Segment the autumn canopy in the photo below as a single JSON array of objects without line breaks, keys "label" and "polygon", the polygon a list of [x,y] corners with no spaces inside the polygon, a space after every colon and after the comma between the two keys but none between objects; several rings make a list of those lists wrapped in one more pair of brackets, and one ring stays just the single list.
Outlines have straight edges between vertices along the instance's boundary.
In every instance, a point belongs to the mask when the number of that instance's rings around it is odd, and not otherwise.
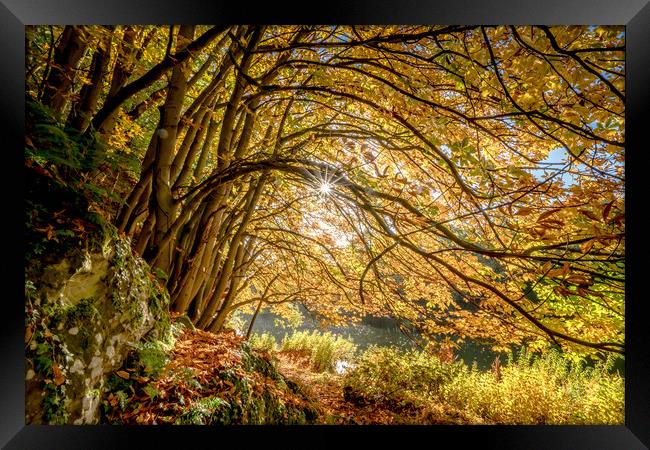
[{"label": "autumn canopy", "polygon": [[200,330],[219,331],[233,311],[267,308],[290,315],[299,301],[327,323],[354,321],[369,313],[397,317],[407,333],[484,341],[500,349],[523,344],[540,349],[550,344],[575,352],[624,352],[625,217],[624,212],[625,35],[622,27],[467,26],[182,26],[28,26],[27,99],[47,105],[58,122],[88,142],[99,143],[111,162],[94,167],[90,144],[57,176],[78,178],[97,187],[102,202],[94,207],[131,240],[133,248],[164,278],[174,311],[187,314]]}]

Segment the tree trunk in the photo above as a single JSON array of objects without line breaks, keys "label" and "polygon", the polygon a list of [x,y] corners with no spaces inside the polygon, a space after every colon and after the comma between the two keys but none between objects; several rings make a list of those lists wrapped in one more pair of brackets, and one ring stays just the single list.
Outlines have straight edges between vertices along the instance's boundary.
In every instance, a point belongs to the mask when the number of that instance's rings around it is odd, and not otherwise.
[{"label": "tree trunk", "polygon": [[245,338],[248,341],[250,338],[254,325],[256,319],[259,313],[264,300],[263,301],[263,297],[259,302],[254,313],[254,314],[251,319],[249,325]]},{"label": "tree trunk", "polygon": [[51,108],[55,113],[60,115],[65,108],[72,85],[76,69],[87,48],[85,30],[80,26],[66,26],[61,37],[59,44],[55,50],[54,55],[54,60],[44,88],[42,103]]},{"label": "tree trunk", "polygon": [[211,115],[211,102],[204,107],[202,111],[197,112],[196,116],[192,120],[193,124],[188,129],[184,140],[172,163],[172,169],[171,178],[173,181],[173,191],[181,186],[187,181],[188,175],[191,170],[192,163],[195,158],[199,148],[205,137],[210,119]]},{"label": "tree trunk", "polygon": [[220,306],[215,318],[206,329],[214,333],[219,332],[222,328],[230,312],[230,306],[236,295],[240,280],[243,275],[242,267],[246,251],[247,243],[241,242],[238,248],[234,265],[236,268],[228,279],[229,283],[228,290]]},{"label": "tree trunk", "polygon": [[264,188],[268,175],[265,171],[257,181],[254,188],[252,186],[249,190],[247,202],[244,208],[245,213],[235,235],[231,241],[227,258],[224,264],[222,273],[220,274],[218,283],[213,297],[208,304],[204,313],[199,321],[199,328],[205,329],[212,321],[212,316],[216,311],[219,305],[218,302],[230,281],[235,265],[235,257],[246,231],[249,222],[252,217],[256,203]]},{"label": "tree trunk", "polygon": [[[127,26],[124,31],[120,49],[114,67],[109,90],[105,102],[107,102],[114,97],[119,90],[124,86],[130,75],[134,51],[134,43],[136,35],[136,28]],[[116,111],[113,111],[100,126],[98,130],[102,136],[109,136],[112,132],[115,126],[116,118]]]},{"label": "tree trunk", "polygon": [[[173,246],[167,243],[163,248],[157,248],[161,242],[165,234],[173,224],[177,210],[177,206],[173,200],[171,188],[171,167],[177,140],[177,130],[187,86],[186,64],[182,63],[174,67],[169,85],[168,94],[161,113],[161,126],[157,131],[160,144],[154,162],[153,194],[155,198],[155,215],[156,221],[153,239],[154,254],[160,255],[154,265],[166,273],[170,272]],[[193,38],[195,26],[191,25],[182,25],[179,30],[176,48],[176,54],[184,49]]]},{"label": "tree trunk", "polygon": [[90,84],[84,84],[80,93],[80,101],[73,107],[68,119],[68,125],[76,129],[82,133],[86,130],[97,106],[100,95],[102,91],[104,76],[106,72],[110,58],[111,36],[108,36],[101,40],[98,47],[93,56],[90,71],[91,75]]}]

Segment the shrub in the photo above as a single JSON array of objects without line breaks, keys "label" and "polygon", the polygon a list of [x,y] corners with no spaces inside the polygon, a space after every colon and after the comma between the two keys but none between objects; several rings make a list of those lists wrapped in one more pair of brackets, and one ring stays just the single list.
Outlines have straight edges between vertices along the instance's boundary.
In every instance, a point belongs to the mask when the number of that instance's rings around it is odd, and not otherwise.
[{"label": "shrub", "polygon": [[26,134],[29,139],[25,148],[25,156],[49,168],[55,166],[61,169],[69,175],[73,172],[95,170],[106,158],[106,147],[97,133],[80,133],[71,128],[65,128],[58,123],[51,110],[39,103],[28,101],[26,105]]},{"label": "shrub", "polygon": [[442,385],[449,382],[461,369],[460,363],[446,364],[426,353],[415,351],[401,351],[393,347],[382,347],[372,346],[358,358],[356,368],[346,374],[344,381],[345,386],[370,398],[385,400],[407,400],[415,403],[421,404],[437,393]]}]

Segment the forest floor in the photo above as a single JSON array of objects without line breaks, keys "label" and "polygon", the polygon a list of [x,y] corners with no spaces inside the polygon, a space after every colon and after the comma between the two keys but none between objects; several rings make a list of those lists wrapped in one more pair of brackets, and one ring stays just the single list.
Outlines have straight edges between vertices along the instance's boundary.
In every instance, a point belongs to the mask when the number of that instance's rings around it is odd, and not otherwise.
[{"label": "forest floor", "polygon": [[[316,417],[307,423],[341,425],[420,424],[455,424],[468,423],[461,416],[445,410],[444,405],[429,407],[416,406],[411,403],[379,398],[361,397],[345,387],[345,375],[328,372],[317,372],[312,369],[308,354],[295,351],[262,351],[252,350],[260,359],[269,362],[289,383],[298,388],[290,390],[278,388],[277,379],[268,370],[260,372],[243,369],[243,338],[230,331],[215,334],[203,331],[185,329],[177,338],[166,365],[160,376],[152,377],[136,377],[134,372],[129,378],[129,367],[117,374],[121,377],[127,376],[134,394],[128,400],[126,408],[118,408],[118,398],[112,394],[107,397],[111,407],[107,418],[109,423],[136,424],[153,424],[178,423],[179,417],[187,414],[187,405],[217,397],[230,402],[239,402],[239,396],[232,382],[223,379],[220,375],[224,371],[232,372],[235,376],[234,382],[243,381],[256,392],[266,390],[282,400],[283,404],[292,405],[299,408],[308,406],[317,412]],[[151,392],[156,392],[152,399]]]},{"label": "forest floor", "polygon": [[[412,424],[455,424],[467,422],[458,415],[440,408],[436,410],[419,407],[409,403],[400,403],[379,398],[362,398],[345,389],[344,375],[330,372],[317,372],[312,369],[308,354],[294,351],[255,352],[271,361],[281,375],[300,386],[301,391],[311,398],[319,414],[315,423],[324,424],[349,425]],[[192,332],[187,331],[178,338],[173,351],[173,357],[168,366],[177,369],[183,367],[191,369],[203,379],[210,374],[229,366],[233,367],[238,363],[237,350],[244,340],[229,331],[217,335],[196,330]]]}]

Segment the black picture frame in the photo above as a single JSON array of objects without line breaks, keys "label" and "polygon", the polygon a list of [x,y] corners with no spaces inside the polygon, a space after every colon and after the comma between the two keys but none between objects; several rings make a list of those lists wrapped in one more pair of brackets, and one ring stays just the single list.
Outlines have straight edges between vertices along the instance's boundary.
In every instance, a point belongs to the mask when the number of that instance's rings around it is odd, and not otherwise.
[{"label": "black picture frame", "polygon": [[[522,449],[647,449],[650,443],[650,348],[644,292],[644,255],[648,254],[644,226],[644,154],[650,151],[643,134],[650,89],[650,6],[647,0],[545,0],[541,3],[510,0],[475,1],[470,0],[438,1],[415,0],[346,2],[339,0],[309,5],[313,9],[307,12],[305,2],[285,3],[269,2],[259,5],[233,1],[111,0],[97,1],[69,0],[0,0],[0,45],[2,57],[0,67],[0,109],[5,161],[2,196],[6,212],[4,242],[14,242],[13,250],[0,256],[0,271],[6,278],[2,311],[7,319],[0,328],[2,364],[0,371],[0,445],[9,449],[189,448],[198,445],[221,446],[233,439],[244,447],[277,448],[342,447],[360,436],[364,447],[406,445],[432,447],[450,445],[456,448],[471,443],[477,448]],[[128,24],[194,23],[199,24],[236,23],[292,24],[302,23],[361,24],[547,24],[551,25],[578,24],[626,25],[626,132],[628,143],[626,154],[626,209],[629,245],[626,263],[626,399],[624,426],[470,426],[348,427],[326,426],[278,427],[171,427],[51,426],[25,425],[24,346],[23,266],[24,253],[19,236],[23,236],[23,203],[21,197],[24,130],[24,26],[42,24]]]}]

